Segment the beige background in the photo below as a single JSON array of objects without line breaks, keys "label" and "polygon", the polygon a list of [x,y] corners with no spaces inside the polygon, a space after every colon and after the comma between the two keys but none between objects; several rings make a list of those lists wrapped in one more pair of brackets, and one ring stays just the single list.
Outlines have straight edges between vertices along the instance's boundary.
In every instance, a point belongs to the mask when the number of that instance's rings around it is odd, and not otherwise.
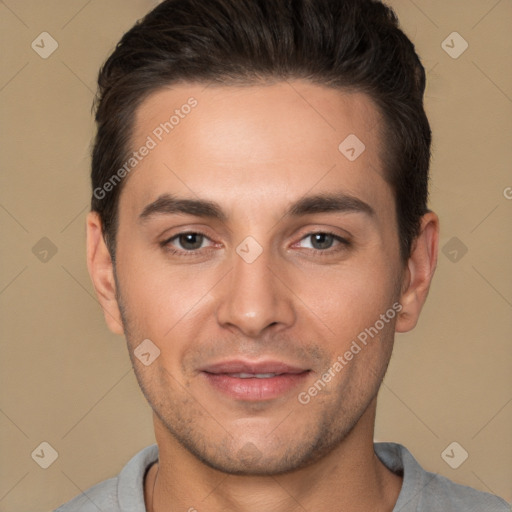
[{"label": "beige background", "polygon": [[[49,511],[99,481],[116,474],[133,454],[154,441],[150,411],[134,379],[123,339],[107,332],[85,265],[84,222],[89,200],[89,146],[94,127],[90,110],[98,68],[125,30],[158,2],[146,0],[8,0],[0,1],[0,30],[3,52],[0,74],[1,138],[0,220],[2,231],[0,294],[2,344],[0,383],[0,511]],[[442,219],[441,251],[437,274],[419,326],[413,333],[398,336],[396,348],[380,397],[376,439],[405,443],[425,468],[465,484],[512,499],[512,373],[510,369],[512,329],[512,198],[512,95],[511,50],[512,2],[508,0],[393,0],[403,27],[416,44],[428,73],[427,107],[434,133],[431,206]],[[470,455],[458,469],[453,469],[440,457],[444,449],[456,440]],[[450,58],[440,44],[455,30],[470,44],[458,59]],[[45,440],[58,452],[58,459],[47,469],[42,469],[30,455]],[[48,32],[58,42],[58,49],[44,60],[30,46],[41,32]],[[49,238],[58,251],[41,262],[43,241],[34,255],[33,248],[43,236]]]}]

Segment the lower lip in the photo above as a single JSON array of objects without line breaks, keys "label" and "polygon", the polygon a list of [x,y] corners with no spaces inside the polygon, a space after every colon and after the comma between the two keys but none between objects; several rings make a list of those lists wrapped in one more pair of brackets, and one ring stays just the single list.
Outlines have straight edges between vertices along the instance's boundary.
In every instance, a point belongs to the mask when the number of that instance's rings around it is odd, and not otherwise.
[{"label": "lower lip", "polygon": [[244,379],[230,376],[227,374],[215,374],[203,372],[209,382],[215,389],[224,393],[231,397],[239,400],[254,401],[260,401],[273,399],[285,394],[303,383],[309,374],[309,370],[298,374],[282,374],[278,376],[267,378],[248,378]]}]

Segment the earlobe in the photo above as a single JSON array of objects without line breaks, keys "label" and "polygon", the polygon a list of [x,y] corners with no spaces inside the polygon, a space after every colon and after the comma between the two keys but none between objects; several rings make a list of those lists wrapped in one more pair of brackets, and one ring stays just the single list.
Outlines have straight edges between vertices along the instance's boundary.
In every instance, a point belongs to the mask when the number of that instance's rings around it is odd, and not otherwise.
[{"label": "earlobe", "polygon": [[114,277],[114,270],[112,260],[109,252],[104,240],[101,220],[97,212],[89,212],[87,219],[87,265],[98,299],[103,310],[106,322],[110,330],[118,335],[124,333],[120,311],[116,296],[116,285]]},{"label": "earlobe", "polygon": [[432,212],[428,212],[422,217],[419,235],[414,241],[404,276],[404,281],[400,301],[402,308],[395,326],[396,332],[406,332],[411,330],[416,326],[422,307],[426,300],[437,263],[439,231],[439,220],[436,214]]}]

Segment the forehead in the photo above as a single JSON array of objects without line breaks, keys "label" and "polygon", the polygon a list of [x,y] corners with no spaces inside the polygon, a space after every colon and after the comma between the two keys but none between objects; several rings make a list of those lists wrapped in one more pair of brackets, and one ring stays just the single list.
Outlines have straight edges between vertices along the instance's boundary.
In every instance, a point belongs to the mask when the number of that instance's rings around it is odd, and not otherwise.
[{"label": "forehead", "polygon": [[314,187],[317,193],[342,185],[350,194],[365,189],[366,199],[373,200],[383,191],[389,192],[380,161],[381,139],[381,118],[371,98],[361,93],[348,92],[300,81],[260,85],[240,86],[207,86],[203,84],[180,84],[160,90],[150,95],[137,109],[131,147],[136,150],[151,141],[152,148],[140,161],[126,184],[127,194],[139,205],[154,199],[168,187],[187,196],[213,197],[217,192],[225,194],[227,187],[238,201],[262,198],[283,202]]}]

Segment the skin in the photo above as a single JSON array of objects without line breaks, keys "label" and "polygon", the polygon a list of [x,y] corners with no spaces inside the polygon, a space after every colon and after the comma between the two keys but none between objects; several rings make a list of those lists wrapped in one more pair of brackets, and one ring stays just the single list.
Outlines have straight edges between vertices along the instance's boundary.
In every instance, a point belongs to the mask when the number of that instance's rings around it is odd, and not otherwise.
[{"label": "skin", "polygon": [[[94,211],[88,218],[88,267],[110,330],[125,335],[138,382],[152,407],[159,460],[145,476],[145,497],[148,510],[248,511],[342,510],[349,512],[374,510],[392,511],[400,490],[402,478],[389,471],[373,453],[373,436],[377,394],[391,355],[394,333],[414,329],[427,294],[437,261],[438,219],[432,211],[425,215],[408,261],[401,261],[393,192],[385,179],[380,157],[382,123],[370,97],[297,81],[239,87],[182,84],[155,92],[142,103],[137,112],[132,143],[134,149],[192,95],[199,104],[145,157],[127,179],[120,198],[115,271],[102,236],[101,221]],[[310,370],[301,387],[272,399],[255,402],[234,399],[214,389],[199,370],[201,366],[232,358],[278,360]],[[309,389],[350,347],[352,341],[398,301],[403,309],[306,405],[298,403],[298,393]],[[139,218],[146,207],[164,194],[213,201],[225,212],[225,220],[163,212]],[[291,204],[310,194],[347,194],[369,205],[374,213],[353,210],[309,213],[299,216],[284,215]],[[352,163],[337,148],[349,134],[355,134],[367,147]],[[161,354],[147,367],[132,354],[143,339],[151,339]],[[248,235],[255,239],[263,251],[253,263],[247,263],[235,250]],[[185,232],[204,233],[192,255],[190,239],[172,237]],[[321,246],[311,232],[333,233],[349,243],[327,237]],[[171,254],[169,247],[184,254]]]}]

